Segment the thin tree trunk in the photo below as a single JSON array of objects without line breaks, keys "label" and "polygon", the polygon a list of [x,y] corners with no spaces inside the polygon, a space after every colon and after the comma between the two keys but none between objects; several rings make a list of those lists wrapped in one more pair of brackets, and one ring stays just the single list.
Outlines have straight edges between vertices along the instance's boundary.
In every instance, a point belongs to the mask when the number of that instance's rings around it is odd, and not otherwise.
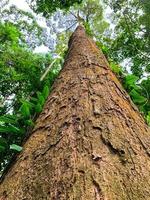
[{"label": "thin tree trunk", "polygon": [[53,91],[49,97],[43,111],[38,119],[32,134],[24,146],[24,150],[18,157],[16,162],[5,177],[0,188],[0,199],[7,200],[100,200],[150,200],[150,131],[146,124],[117,79],[111,71],[103,54],[98,49],[92,40],[87,37],[83,28],[79,26],[71,37],[69,44],[68,55],[65,62],[64,67],[54,85]]}]

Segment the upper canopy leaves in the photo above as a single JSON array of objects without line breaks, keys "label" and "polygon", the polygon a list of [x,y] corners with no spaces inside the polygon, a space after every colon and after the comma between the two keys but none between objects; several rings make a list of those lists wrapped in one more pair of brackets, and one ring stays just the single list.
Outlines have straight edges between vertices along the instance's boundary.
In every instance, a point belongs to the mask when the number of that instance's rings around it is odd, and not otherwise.
[{"label": "upper canopy leaves", "polygon": [[35,12],[40,13],[42,13],[44,17],[48,17],[54,12],[58,9],[56,8],[63,9],[67,9],[71,6],[76,3],[78,3],[78,4],[82,2],[82,0],[54,0],[56,1],[52,0],[31,0],[31,5]]}]

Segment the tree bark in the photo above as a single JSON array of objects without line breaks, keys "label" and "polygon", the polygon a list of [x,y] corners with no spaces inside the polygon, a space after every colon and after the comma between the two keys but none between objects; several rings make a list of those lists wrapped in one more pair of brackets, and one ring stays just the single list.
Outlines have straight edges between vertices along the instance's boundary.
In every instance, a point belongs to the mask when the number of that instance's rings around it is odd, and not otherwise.
[{"label": "tree bark", "polygon": [[37,120],[36,125],[31,136],[24,146],[24,150],[17,158],[16,162],[9,171],[0,187],[0,199],[3,200],[98,200],[150,200],[150,130],[135,106],[130,99],[115,76],[111,71],[105,58],[101,51],[97,48],[94,42],[86,36],[85,32],[83,27],[79,26],[70,38],[68,53],[63,69],[53,86],[53,90],[47,101],[43,111]]}]

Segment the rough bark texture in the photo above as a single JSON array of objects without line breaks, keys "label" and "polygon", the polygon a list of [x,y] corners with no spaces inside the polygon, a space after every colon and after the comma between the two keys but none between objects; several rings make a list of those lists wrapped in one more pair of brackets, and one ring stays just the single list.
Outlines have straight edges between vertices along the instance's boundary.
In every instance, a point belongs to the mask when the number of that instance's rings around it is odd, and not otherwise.
[{"label": "rough bark texture", "polygon": [[79,26],[70,39],[68,55],[65,62],[64,67],[54,85],[53,91],[49,97],[43,111],[38,120],[31,136],[24,146],[23,152],[19,155],[15,164],[9,171],[1,185],[0,190],[0,200],[66,200],[150,200],[150,131],[143,119],[115,76],[111,71],[102,53],[98,49],[92,40],[86,36],[83,28]]}]

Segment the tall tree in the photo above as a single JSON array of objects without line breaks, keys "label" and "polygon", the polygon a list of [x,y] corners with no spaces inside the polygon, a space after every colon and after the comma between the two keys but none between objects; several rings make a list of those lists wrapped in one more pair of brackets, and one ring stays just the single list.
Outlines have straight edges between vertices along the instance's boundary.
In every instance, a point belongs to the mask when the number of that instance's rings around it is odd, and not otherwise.
[{"label": "tall tree", "polygon": [[68,54],[63,69],[53,87],[53,91],[49,97],[43,111],[37,121],[32,134],[24,146],[23,152],[18,156],[17,160],[3,180],[0,187],[0,199],[10,200],[29,199],[35,200],[40,199],[47,199],[64,200],[68,199],[97,200],[128,200],[146,200],[150,199],[150,135],[150,131],[136,108],[133,104],[117,79],[111,71],[105,58],[102,53],[98,49],[93,41],[87,37],[83,27],[79,26],[70,38]]}]

